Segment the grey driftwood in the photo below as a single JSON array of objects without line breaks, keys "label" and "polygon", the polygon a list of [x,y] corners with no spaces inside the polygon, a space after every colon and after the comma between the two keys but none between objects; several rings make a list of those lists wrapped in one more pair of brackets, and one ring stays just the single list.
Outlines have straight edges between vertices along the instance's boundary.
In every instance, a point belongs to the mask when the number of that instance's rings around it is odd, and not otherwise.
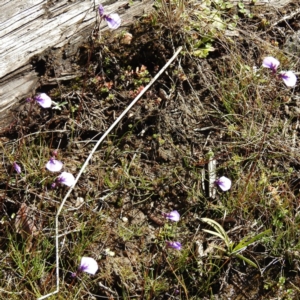
[{"label": "grey driftwood", "polygon": [[[121,30],[132,22],[135,16],[141,16],[148,9],[152,6],[153,0],[138,1],[130,2],[129,7],[123,8],[130,1],[75,0],[0,0],[0,128],[6,125],[9,125],[2,121],[6,119],[9,109],[25,97],[32,96],[38,84],[39,79],[38,75],[31,65],[31,61],[34,56],[42,53],[47,49],[62,49],[67,44],[72,44],[77,46],[87,39],[96,23],[98,5],[102,2],[102,4],[105,8],[105,13],[118,12],[122,20]],[[109,30],[105,21],[100,23],[100,31]]]}]

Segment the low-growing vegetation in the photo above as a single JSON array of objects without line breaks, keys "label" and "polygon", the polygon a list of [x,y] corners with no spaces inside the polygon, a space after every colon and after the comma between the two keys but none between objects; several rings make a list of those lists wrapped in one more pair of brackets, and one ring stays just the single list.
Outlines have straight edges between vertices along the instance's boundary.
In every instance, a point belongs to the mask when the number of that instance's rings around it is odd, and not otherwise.
[{"label": "low-growing vegetation", "polygon": [[[299,293],[299,229],[300,146],[299,131],[300,93],[297,72],[300,68],[299,59],[288,37],[299,31],[296,17],[282,18],[279,10],[271,7],[225,1],[160,0],[156,2],[152,11],[127,28],[119,28],[121,15],[109,14],[101,6],[99,15],[113,31],[91,35],[90,40],[80,47],[75,55],[67,58],[78,77],[52,85],[43,82],[33,97],[23,101],[12,122],[1,132],[1,228],[0,247],[2,259],[0,296],[4,299],[33,299],[46,297],[52,299],[297,299]],[[102,142],[100,146],[95,144],[133,100],[142,92],[180,46],[181,51],[167,69],[153,84]],[[50,61],[32,60],[36,67],[44,70],[43,79],[58,77],[56,66],[65,62],[60,53],[54,52]],[[285,8],[286,14],[300,8],[296,1]],[[86,160],[92,150],[93,155],[85,166]]]}]

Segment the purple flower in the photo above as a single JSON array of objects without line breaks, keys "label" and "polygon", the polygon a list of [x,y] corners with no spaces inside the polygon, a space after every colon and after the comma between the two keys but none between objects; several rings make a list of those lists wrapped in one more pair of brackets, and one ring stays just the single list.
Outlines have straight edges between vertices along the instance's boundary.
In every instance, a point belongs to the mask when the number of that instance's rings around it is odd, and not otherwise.
[{"label": "purple flower", "polygon": [[74,186],[75,180],[74,176],[70,173],[66,172],[62,172],[57,179],[57,182],[68,186],[71,187],[73,184]]},{"label": "purple flower", "polygon": [[232,182],[231,181],[230,179],[224,176],[220,177],[217,181],[216,179],[215,184],[219,186],[219,188],[223,191],[228,191],[231,187]]},{"label": "purple flower", "polygon": [[98,8],[99,13],[100,17],[103,17],[104,15],[104,7],[100,4]]},{"label": "purple flower", "polygon": [[166,241],[167,245],[167,247],[173,248],[173,249],[177,250],[181,250],[182,248],[182,246],[180,242],[174,241]]},{"label": "purple flower", "polygon": [[44,93],[43,93],[39,94],[39,95],[35,97],[35,99],[39,104],[41,106],[44,108],[48,108],[51,107],[52,101],[50,97],[46,94]]},{"label": "purple flower", "polygon": [[177,210],[173,210],[175,211],[171,211],[170,213],[163,213],[163,216],[168,219],[172,221],[176,222],[180,220],[180,215]]},{"label": "purple flower", "polygon": [[85,272],[90,274],[95,275],[98,269],[98,265],[95,259],[94,259],[90,257],[83,257],[82,256],[80,265],[78,271],[79,272]]},{"label": "purple flower", "polygon": [[57,160],[53,157],[47,162],[46,167],[47,169],[52,172],[59,172],[62,168],[63,164],[62,162]]},{"label": "purple flower", "polygon": [[278,67],[280,63],[278,60],[273,57],[267,57],[265,58],[264,59],[262,65],[264,67],[271,69],[273,73],[276,73]]},{"label": "purple flower", "polygon": [[112,29],[117,29],[121,24],[121,19],[118,14],[110,14],[110,15],[105,17],[105,19],[107,22],[109,28]]},{"label": "purple flower", "polygon": [[14,170],[19,174],[21,173],[21,167],[15,162],[14,161],[13,166]]},{"label": "purple flower", "polygon": [[104,12],[104,7],[101,5],[99,5],[98,9],[100,17],[106,20],[107,23],[109,28],[112,29],[117,29],[121,24],[121,19],[119,15],[114,13],[109,15],[105,15]]},{"label": "purple flower", "polygon": [[[278,75],[279,79],[280,77],[288,87],[292,87],[296,85],[297,79],[296,75],[291,71],[283,71]],[[280,63],[278,60],[272,57],[268,57],[264,58],[262,66],[268,68],[272,70],[273,74],[275,74]]]},{"label": "purple flower", "polygon": [[288,87],[292,87],[296,85],[297,79],[296,75],[291,71],[285,71],[284,73],[284,71],[280,73],[279,76],[284,82]]}]

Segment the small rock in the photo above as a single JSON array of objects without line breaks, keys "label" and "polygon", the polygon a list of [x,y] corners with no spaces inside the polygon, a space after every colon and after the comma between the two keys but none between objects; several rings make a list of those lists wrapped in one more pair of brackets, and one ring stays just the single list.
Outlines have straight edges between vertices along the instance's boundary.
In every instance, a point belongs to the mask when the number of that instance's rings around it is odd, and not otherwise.
[{"label": "small rock", "polygon": [[130,45],[133,37],[131,33],[127,32],[122,36],[122,38],[120,42],[122,44]]},{"label": "small rock", "polygon": [[75,205],[75,207],[79,207],[81,204],[82,206],[82,204],[84,201],[85,200],[81,197],[77,197]]},{"label": "small rock", "polygon": [[126,217],[122,217],[121,220],[125,223],[129,222],[128,221],[128,218]]}]

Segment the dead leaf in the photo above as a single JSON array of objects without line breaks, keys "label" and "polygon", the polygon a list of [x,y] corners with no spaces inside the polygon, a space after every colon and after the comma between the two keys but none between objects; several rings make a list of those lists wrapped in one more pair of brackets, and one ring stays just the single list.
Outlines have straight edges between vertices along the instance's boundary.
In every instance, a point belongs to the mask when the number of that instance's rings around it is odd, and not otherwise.
[{"label": "dead leaf", "polygon": [[15,224],[16,232],[21,234],[24,237],[28,237],[28,235],[35,236],[37,236],[39,232],[36,226],[35,227],[35,222],[34,218],[31,213],[29,207],[24,203],[22,203],[21,206],[16,215]]},{"label": "dead leaf", "polygon": [[120,44],[123,44],[130,45],[133,37],[131,33],[127,32],[123,35],[123,36],[120,42],[122,43]]}]

